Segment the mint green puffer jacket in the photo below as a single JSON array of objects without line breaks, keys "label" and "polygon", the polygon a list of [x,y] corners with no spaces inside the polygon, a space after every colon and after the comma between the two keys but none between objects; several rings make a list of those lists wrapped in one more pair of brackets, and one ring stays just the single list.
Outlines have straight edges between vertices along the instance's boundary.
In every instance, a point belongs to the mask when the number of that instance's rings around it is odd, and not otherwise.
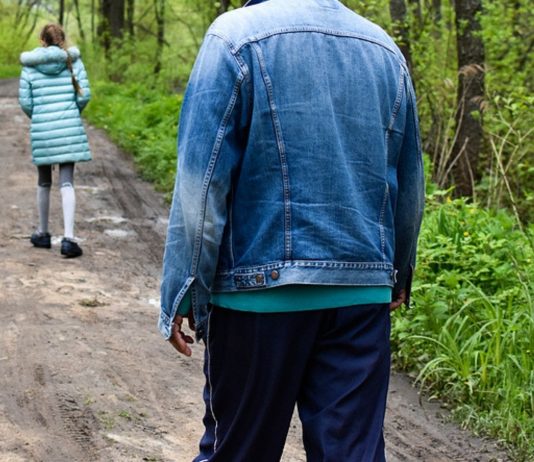
[{"label": "mint green puffer jacket", "polygon": [[[56,46],[37,48],[29,52],[22,53],[20,59],[23,68],[20,80],[19,101],[23,110],[31,119],[31,139],[33,163],[37,165],[47,165],[91,160],[91,155],[86,135],[80,114],[89,101],[91,95],[87,75],[78,48],[72,47],[66,51]],[[76,93],[71,80],[71,74],[67,67],[67,53],[71,56],[73,73],[83,91],[81,95]]]}]

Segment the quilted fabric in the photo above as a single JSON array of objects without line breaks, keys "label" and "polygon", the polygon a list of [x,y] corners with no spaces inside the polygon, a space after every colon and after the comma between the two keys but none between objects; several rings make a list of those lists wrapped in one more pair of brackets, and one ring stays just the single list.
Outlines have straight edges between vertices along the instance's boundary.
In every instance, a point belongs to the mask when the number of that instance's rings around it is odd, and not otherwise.
[{"label": "quilted fabric", "polygon": [[[23,66],[20,80],[19,101],[23,110],[31,119],[31,139],[33,163],[37,165],[45,165],[92,160],[85,130],[80,115],[91,96],[87,74],[77,48],[71,47],[66,51],[56,46],[37,48],[29,52],[22,53],[20,59]],[[73,73],[81,88],[81,94],[77,93],[73,86],[71,73],[67,67],[67,56],[71,57]]]}]

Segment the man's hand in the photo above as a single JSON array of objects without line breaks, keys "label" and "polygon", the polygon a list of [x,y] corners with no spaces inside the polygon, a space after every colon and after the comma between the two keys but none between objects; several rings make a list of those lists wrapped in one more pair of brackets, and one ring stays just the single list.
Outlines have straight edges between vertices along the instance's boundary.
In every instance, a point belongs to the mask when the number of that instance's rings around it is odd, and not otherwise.
[{"label": "man's hand", "polygon": [[[182,330],[183,317],[178,315],[177,315],[174,320],[171,327],[171,336],[169,340],[172,345],[177,351],[186,356],[192,356],[192,351],[188,344],[192,344],[195,342],[191,336],[185,334]],[[188,318],[189,322],[189,326],[194,332],[194,321],[191,310]]]},{"label": "man's hand", "polygon": [[395,310],[401,306],[402,304],[406,302],[406,293],[405,289],[402,289],[397,296],[395,300],[390,303],[390,312]]}]

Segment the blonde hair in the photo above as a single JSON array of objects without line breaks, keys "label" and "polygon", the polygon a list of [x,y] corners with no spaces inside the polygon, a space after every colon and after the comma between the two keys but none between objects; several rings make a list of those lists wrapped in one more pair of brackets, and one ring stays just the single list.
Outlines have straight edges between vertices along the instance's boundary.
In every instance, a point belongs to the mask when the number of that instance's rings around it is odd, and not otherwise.
[{"label": "blonde hair", "polygon": [[57,46],[63,49],[67,54],[67,59],[66,64],[71,76],[72,83],[76,93],[82,95],[82,90],[80,86],[73,73],[72,60],[67,50],[66,43],[66,38],[65,33],[63,29],[60,25],[51,23],[43,27],[40,34],[40,39],[48,46]]}]

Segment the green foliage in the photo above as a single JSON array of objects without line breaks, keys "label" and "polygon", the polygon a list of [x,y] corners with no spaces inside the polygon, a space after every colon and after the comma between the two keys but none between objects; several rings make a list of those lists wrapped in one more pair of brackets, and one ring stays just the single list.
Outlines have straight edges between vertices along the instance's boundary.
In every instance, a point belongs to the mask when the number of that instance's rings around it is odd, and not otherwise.
[{"label": "green foliage", "polygon": [[15,7],[9,3],[0,0],[0,78],[12,78],[20,75],[19,55],[24,49],[29,34],[28,30],[22,27],[17,27],[13,20],[16,12]]},{"label": "green foliage", "polygon": [[534,449],[529,445],[534,439],[534,261],[533,235],[518,231],[516,220],[506,210],[490,211],[462,199],[439,201],[444,192],[436,191],[429,199],[420,241],[417,275],[414,285],[412,309],[394,315],[392,334],[395,361],[400,367],[414,371],[422,385],[450,403],[456,415],[465,424],[515,445],[517,460],[526,460],[534,455]]},{"label": "green foliage", "polygon": [[498,208],[502,206],[512,207],[525,224],[534,221],[534,120],[534,98],[532,94],[534,87],[534,61],[532,51],[534,44],[534,15],[531,4],[526,0],[505,1],[487,0],[485,4],[485,14],[481,16],[482,34],[486,48],[486,79],[488,90],[485,118],[487,137],[487,146],[485,153],[486,174],[478,188],[479,198],[489,206]]},{"label": "green foliage", "polygon": [[147,179],[154,182],[159,189],[167,192],[171,191],[174,182],[176,158],[176,141],[178,116],[183,96],[164,94],[160,91],[147,89],[142,83],[127,86],[118,84],[97,82],[93,87],[93,100],[86,110],[85,114],[92,123],[105,129],[120,146],[132,154],[143,176]]},{"label": "green foliage", "polygon": [[389,25],[390,21],[388,4],[382,0],[341,0],[346,6],[364,17],[385,27]]},{"label": "green foliage", "polygon": [[[112,41],[110,49],[106,52],[99,41],[95,39],[90,43],[82,43],[84,59],[89,66],[91,79],[101,81],[111,81],[128,85],[132,82],[142,82],[151,88],[157,88],[167,92],[178,92],[183,91],[206,27],[205,18],[206,11],[202,2],[190,2],[185,0],[167,2],[166,13],[165,41],[162,52],[162,67],[159,73],[155,72],[157,51],[156,36],[154,31],[155,13],[153,2],[143,1],[136,1],[136,10],[139,17],[135,21],[136,25],[134,37],[126,33],[123,39],[116,39]],[[86,16],[85,28],[89,26]]]},{"label": "green foliage", "polygon": [[443,3],[441,11],[441,19],[436,20],[432,11],[426,10],[425,15],[419,19],[412,7],[409,18],[410,42],[413,62],[413,78],[418,98],[418,109],[424,149],[431,156],[433,169],[433,179],[440,187],[444,187],[448,180],[447,168],[451,159],[455,133],[455,117],[457,90],[456,40],[454,29],[454,10],[451,4]]},{"label": "green foliage", "polygon": [[0,63],[0,79],[12,78],[17,77],[20,75],[20,69],[21,71],[20,65],[8,64],[4,64]]},{"label": "green foliage", "polygon": [[497,94],[493,97],[486,113],[488,148],[486,161],[488,166],[486,174],[478,186],[477,192],[488,207],[497,208],[505,206],[511,208],[519,219],[525,223],[534,223],[534,155],[534,129],[533,122],[529,116],[534,106],[534,96],[527,94],[525,89],[515,88],[509,95],[504,97]]},{"label": "green foliage", "polygon": [[[524,224],[534,220],[534,150],[533,135],[534,117],[532,92],[534,84],[534,34],[534,13],[528,0],[484,0],[484,12],[480,17],[486,57],[485,74],[486,98],[482,105],[485,140],[478,174],[482,179],[476,186],[476,199],[492,208],[511,207]],[[449,1],[435,2],[421,6],[419,2],[406,2],[408,13],[406,22],[409,30],[409,42],[413,63],[413,77],[416,87],[424,148],[433,161],[433,179],[441,188],[448,184],[450,177],[449,165],[453,161],[452,150],[456,138],[455,123],[458,75],[454,3]],[[387,28],[389,23],[379,15],[373,15],[374,19]],[[434,8],[435,3],[440,5],[439,11]]]},{"label": "green foliage", "polygon": [[[422,232],[412,309],[393,316],[393,342],[397,366],[413,371],[420,381],[432,394],[447,400],[457,417],[469,427],[492,434],[515,446],[518,460],[534,460],[534,418],[534,229],[527,227],[534,219],[533,75],[534,15],[529,0],[485,0],[481,22],[486,54],[486,98],[483,117],[486,144],[482,156],[482,179],[477,186],[475,203],[447,199],[448,192],[438,190],[447,182],[447,167],[454,143],[457,82],[456,34],[453,2],[408,2],[407,21],[424,147],[432,162],[427,162],[428,173],[438,184],[427,181],[429,200]],[[107,57],[98,40],[98,16],[93,27],[90,1],[80,0],[81,22],[87,41],[81,42],[73,9],[67,8],[66,24],[71,43],[78,43],[89,72],[94,96],[85,113],[91,122],[107,131],[122,148],[132,153],[144,177],[169,194],[174,183],[176,159],[176,129],[183,89],[205,30],[221,8],[220,0],[168,0],[161,73],[155,74],[156,45],[154,1],[136,0],[135,33],[113,43]],[[58,20],[53,9],[32,10],[19,22],[12,19],[25,12],[16,7],[26,2],[0,1],[0,78],[19,75],[18,53],[38,45],[31,24]],[[391,31],[388,0],[342,0],[345,5]],[[240,1],[232,0],[230,8],[239,6]]]}]

